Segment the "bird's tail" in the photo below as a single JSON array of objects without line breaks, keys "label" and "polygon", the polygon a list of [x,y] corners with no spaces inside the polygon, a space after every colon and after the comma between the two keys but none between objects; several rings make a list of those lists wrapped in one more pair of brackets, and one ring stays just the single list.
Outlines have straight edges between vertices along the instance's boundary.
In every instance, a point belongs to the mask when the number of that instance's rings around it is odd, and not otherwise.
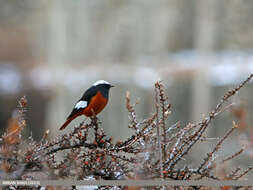
[{"label": "bird's tail", "polygon": [[72,115],[74,116],[68,118],[65,122],[60,128],[59,130],[61,130],[65,129],[70,122],[78,116],[79,116],[77,113],[76,115]]}]

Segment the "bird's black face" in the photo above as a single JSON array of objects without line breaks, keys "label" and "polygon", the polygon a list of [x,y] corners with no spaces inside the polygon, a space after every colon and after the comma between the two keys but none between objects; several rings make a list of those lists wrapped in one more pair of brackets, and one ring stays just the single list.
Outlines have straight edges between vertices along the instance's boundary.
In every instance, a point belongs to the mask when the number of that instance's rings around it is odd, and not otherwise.
[{"label": "bird's black face", "polygon": [[109,95],[109,91],[111,87],[115,87],[113,85],[109,84],[100,84],[96,86],[96,90],[99,91],[101,91],[102,95],[106,98],[108,99]]},{"label": "bird's black face", "polygon": [[112,85],[106,81],[102,80],[98,80],[100,81],[95,82],[89,90],[90,91],[92,91],[96,93],[96,92],[100,91],[105,98],[108,98],[109,97],[108,93],[109,95],[109,91],[112,86],[113,88],[113,85]]},{"label": "bird's black face", "polygon": [[109,84],[101,84],[97,86],[100,87],[108,89],[108,91],[111,87],[115,87],[113,85]]}]

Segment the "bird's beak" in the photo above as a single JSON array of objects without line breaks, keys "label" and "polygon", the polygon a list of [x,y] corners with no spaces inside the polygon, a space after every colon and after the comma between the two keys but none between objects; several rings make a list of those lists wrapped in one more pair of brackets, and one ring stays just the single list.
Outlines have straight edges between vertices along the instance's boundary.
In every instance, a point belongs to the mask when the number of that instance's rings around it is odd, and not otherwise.
[{"label": "bird's beak", "polygon": [[110,87],[116,87],[114,85],[110,85]]}]

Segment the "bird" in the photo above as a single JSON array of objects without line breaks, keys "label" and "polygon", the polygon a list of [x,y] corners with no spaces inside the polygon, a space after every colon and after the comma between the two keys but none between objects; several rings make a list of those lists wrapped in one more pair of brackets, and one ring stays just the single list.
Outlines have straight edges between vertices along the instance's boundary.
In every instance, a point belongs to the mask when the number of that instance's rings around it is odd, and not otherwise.
[{"label": "bird", "polygon": [[91,117],[91,116],[99,114],[104,108],[107,105],[109,97],[109,92],[110,88],[115,86],[112,85],[108,82],[104,80],[99,80],[93,84],[90,88],[86,90],[82,96],[77,102],[72,110],[72,111],[64,123],[58,130],[62,130],[66,128],[70,122],[79,116],[83,115],[87,117]]}]

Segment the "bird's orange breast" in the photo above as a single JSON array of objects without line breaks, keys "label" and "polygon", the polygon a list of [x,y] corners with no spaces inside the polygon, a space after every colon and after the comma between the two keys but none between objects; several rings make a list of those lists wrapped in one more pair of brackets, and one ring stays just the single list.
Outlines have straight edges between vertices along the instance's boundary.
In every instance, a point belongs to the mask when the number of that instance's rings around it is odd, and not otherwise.
[{"label": "bird's orange breast", "polygon": [[92,116],[94,114],[96,115],[102,111],[106,105],[108,101],[102,94],[99,90],[96,95],[91,99],[89,105],[83,110],[83,114],[88,117]]}]

